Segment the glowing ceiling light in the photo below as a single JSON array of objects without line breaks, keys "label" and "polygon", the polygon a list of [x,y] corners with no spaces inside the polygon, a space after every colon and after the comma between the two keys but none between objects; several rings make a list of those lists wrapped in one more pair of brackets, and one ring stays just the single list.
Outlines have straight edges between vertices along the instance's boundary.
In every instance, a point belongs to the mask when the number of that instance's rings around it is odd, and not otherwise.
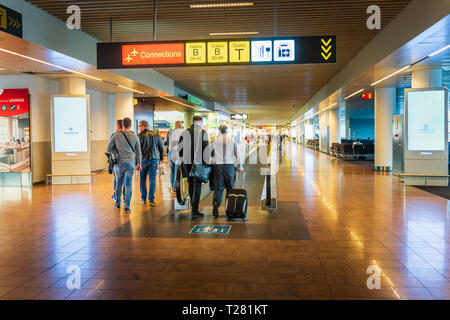
[{"label": "glowing ceiling light", "polygon": [[434,52],[427,56],[430,57],[431,57],[440,53],[448,49],[449,47],[450,49],[450,45],[448,45]]},{"label": "glowing ceiling light", "polygon": [[400,73],[405,70],[409,69],[412,66],[410,65],[407,66],[402,68],[396,71],[381,79],[371,84],[371,86],[374,86],[381,82],[390,78],[399,73]]},{"label": "glowing ceiling light", "polygon": [[229,3],[210,3],[192,4],[191,3],[190,8],[214,8],[233,7],[239,7],[252,6],[255,4],[252,2],[231,2]]},{"label": "glowing ceiling light", "polygon": [[192,106],[186,104],[182,102],[177,101],[167,97],[161,96],[160,97],[162,98],[169,101],[185,106],[191,108],[198,110],[202,110],[202,109]]},{"label": "glowing ceiling light", "polygon": [[210,36],[222,36],[239,35],[256,35],[260,33],[258,32],[223,32],[219,33],[209,33]]},{"label": "glowing ceiling light", "polygon": [[364,91],[364,89],[360,89],[362,90],[359,90],[344,98],[345,100],[350,98],[359,93]]},{"label": "glowing ceiling light", "polygon": [[131,88],[125,86],[119,85],[118,86],[118,87],[128,90],[138,93],[142,94],[146,94],[145,93]]},{"label": "glowing ceiling light", "polygon": [[8,50],[1,48],[0,47],[0,51],[7,53],[24,58],[37,62],[50,66],[69,72],[80,75],[84,77],[85,77],[99,81],[103,81],[102,79],[92,76],[88,75],[84,73],[60,66],[41,60],[24,55]]}]

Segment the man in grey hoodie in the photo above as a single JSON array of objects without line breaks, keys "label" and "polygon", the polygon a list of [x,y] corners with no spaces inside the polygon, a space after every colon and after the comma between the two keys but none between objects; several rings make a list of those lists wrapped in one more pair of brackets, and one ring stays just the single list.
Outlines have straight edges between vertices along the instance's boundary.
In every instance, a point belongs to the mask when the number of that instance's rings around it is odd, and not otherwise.
[{"label": "man in grey hoodie", "polygon": [[141,170],[142,157],[139,138],[131,130],[131,124],[132,122],[130,118],[125,118],[123,121],[123,131],[117,133],[112,136],[107,148],[107,152],[111,152],[114,147],[115,147],[118,153],[118,162],[116,165],[116,173],[115,204],[116,208],[120,208],[122,192],[122,187],[124,184],[124,209],[125,213],[131,213],[130,205],[132,194],[132,185],[134,169]]}]

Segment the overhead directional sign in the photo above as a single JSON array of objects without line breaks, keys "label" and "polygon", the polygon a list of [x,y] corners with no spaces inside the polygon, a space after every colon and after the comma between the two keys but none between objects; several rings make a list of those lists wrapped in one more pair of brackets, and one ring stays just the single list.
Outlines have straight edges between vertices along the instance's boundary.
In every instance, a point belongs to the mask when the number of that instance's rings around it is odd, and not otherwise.
[{"label": "overhead directional sign", "polygon": [[22,19],[22,15],[19,13],[0,4],[0,31],[6,32],[12,35],[22,38],[23,36]]},{"label": "overhead directional sign", "polygon": [[116,43],[97,43],[97,69],[145,68],[162,67],[198,66],[231,65],[253,65],[276,64],[303,64],[336,63],[336,36],[320,36],[290,37],[243,39],[232,39],[160,42]]}]

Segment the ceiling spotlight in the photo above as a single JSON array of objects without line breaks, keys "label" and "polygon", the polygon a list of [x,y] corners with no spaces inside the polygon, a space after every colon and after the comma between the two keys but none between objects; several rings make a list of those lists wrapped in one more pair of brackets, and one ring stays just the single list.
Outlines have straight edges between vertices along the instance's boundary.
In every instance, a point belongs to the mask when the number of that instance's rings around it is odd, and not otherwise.
[{"label": "ceiling spotlight", "polygon": [[346,100],[363,91],[365,90],[363,89],[361,89],[344,98]]},{"label": "ceiling spotlight", "polygon": [[231,2],[229,3],[210,3],[192,4],[191,3],[190,8],[215,8],[234,7],[241,7],[252,6],[255,4],[252,2]]},{"label": "ceiling spotlight", "polygon": [[258,32],[220,32],[222,33],[218,32],[220,33],[209,33],[210,36],[223,36],[240,35],[256,35],[260,33]]},{"label": "ceiling spotlight", "polygon": [[145,94],[146,93],[130,88],[125,86],[119,85],[118,86],[118,87],[128,90],[141,94]]},{"label": "ceiling spotlight", "polygon": [[448,49],[449,47],[450,49],[450,45],[448,45],[428,55],[428,57],[431,57],[435,55]]},{"label": "ceiling spotlight", "polygon": [[409,69],[411,66],[412,65],[407,65],[409,66],[406,66],[392,73],[377,81],[371,84],[371,86],[374,86],[383,81],[390,78],[399,73],[404,71],[405,70]]}]

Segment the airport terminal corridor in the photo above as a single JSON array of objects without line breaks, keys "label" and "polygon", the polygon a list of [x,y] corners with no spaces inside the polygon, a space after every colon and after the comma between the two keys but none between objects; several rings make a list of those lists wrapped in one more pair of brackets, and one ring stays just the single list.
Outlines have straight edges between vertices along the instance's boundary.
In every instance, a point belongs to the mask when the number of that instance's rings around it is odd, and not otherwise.
[{"label": "airport terminal corridor", "polygon": [[[278,212],[261,211],[260,200],[262,186],[257,165],[246,165],[247,181],[253,186],[249,190],[250,204],[247,223],[226,221],[221,210],[219,218],[213,218],[210,195],[202,201],[200,207],[206,217],[193,220],[186,214],[175,213],[167,176],[158,177],[157,208],[141,204],[134,195],[131,215],[115,208],[111,199],[113,180],[108,173],[99,174],[93,185],[40,185],[28,190],[18,188],[0,189],[0,299],[232,299],[448,299],[450,295],[450,278],[447,200],[411,186],[405,186],[389,173],[374,172],[370,164],[340,160],[286,140],[279,152],[280,167],[277,176]],[[193,235],[188,232],[196,224],[228,224],[232,226],[228,235]],[[81,268],[82,290],[69,290],[66,286],[68,265],[76,265]],[[367,267],[377,265],[382,271],[381,290],[369,290],[365,284],[368,278]],[[135,178],[133,192],[138,193],[138,182]]]}]

